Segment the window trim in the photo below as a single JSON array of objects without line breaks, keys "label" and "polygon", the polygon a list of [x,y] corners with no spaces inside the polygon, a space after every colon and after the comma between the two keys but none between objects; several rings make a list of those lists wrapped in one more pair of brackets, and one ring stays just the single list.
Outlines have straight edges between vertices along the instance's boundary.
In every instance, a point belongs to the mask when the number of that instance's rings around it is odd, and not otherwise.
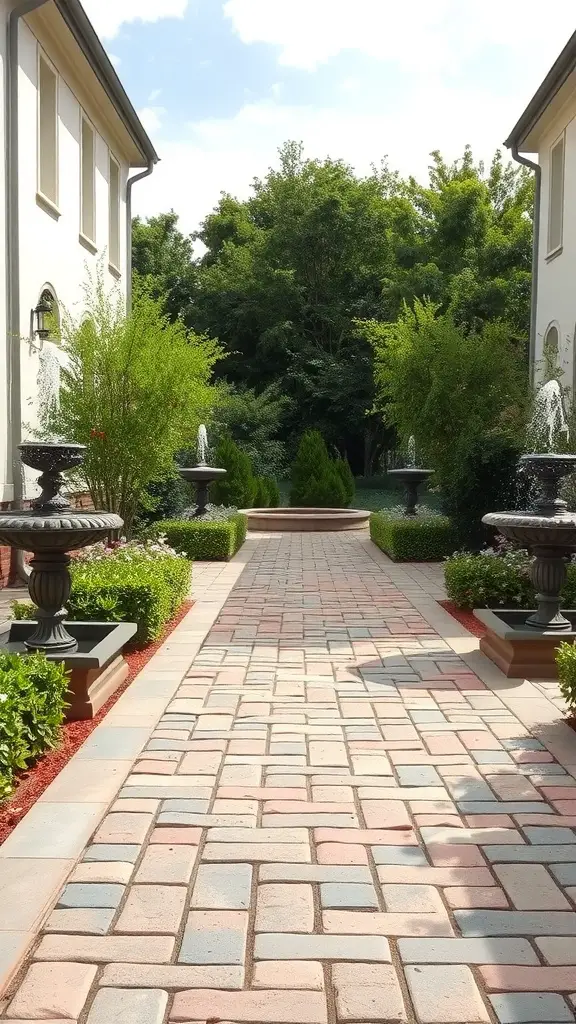
[{"label": "window trim", "polygon": [[[82,108],[80,109],[80,217],[79,242],[94,254],[98,251],[96,241],[97,230],[96,207],[96,155],[97,133],[93,123]],[[84,147],[83,140],[85,123],[92,134],[92,197],[93,237],[86,233],[84,221]]]},{"label": "window trim", "polygon": [[[121,233],[121,163],[109,148],[108,186],[109,238],[108,251],[109,259],[108,264],[110,272],[115,276],[119,278],[122,274],[120,266],[122,256]],[[112,257],[111,243],[112,235],[112,208],[111,177],[110,172],[112,163],[116,166],[118,178],[117,200],[116,204],[117,224],[118,263],[116,263]]]},{"label": "window trim", "polygon": [[[566,136],[565,129],[550,147],[549,152],[549,175],[547,233],[546,246],[547,244],[546,260],[551,260],[557,256],[563,251],[564,211],[565,187]],[[559,244],[550,249],[550,239],[552,207],[553,173],[552,172],[554,151],[562,144],[562,168],[561,191],[560,226],[560,240]]]},{"label": "window trim", "polygon": [[[60,186],[59,159],[60,123],[59,110],[60,76],[58,71],[39,43],[37,49],[37,185],[36,198],[39,205],[43,207],[46,211],[57,218],[61,216],[59,205]],[[42,153],[41,140],[41,69],[42,61],[54,76],[55,84],[55,197],[51,198],[42,190],[41,157]]]}]

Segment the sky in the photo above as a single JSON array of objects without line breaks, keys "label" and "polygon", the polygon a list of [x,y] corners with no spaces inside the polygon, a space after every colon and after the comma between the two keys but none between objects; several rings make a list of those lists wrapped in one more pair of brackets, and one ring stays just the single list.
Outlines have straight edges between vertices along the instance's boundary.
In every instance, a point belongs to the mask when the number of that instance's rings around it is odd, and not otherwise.
[{"label": "sky", "polygon": [[508,134],[576,26],[574,0],[499,0],[84,0],[84,5],[162,159],[151,177],[134,187],[134,211],[145,217],[175,208],[183,231],[194,232],[224,191],[245,199],[254,177],[262,177],[277,160],[277,150],[286,139],[303,141],[306,156],[342,158],[362,174],[386,157],[390,167],[425,182],[430,151],[439,148],[447,159],[456,159],[469,142],[476,156],[488,161]]}]

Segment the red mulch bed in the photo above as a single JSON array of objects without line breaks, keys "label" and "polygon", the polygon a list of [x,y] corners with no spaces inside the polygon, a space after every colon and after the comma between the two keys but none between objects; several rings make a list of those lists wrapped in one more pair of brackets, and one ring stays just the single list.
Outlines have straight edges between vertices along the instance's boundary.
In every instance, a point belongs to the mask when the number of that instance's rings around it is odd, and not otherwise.
[{"label": "red mulch bed", "polygon": [[124,655],[130,670],[126,681],[108,700],[93,720],[67,723],[63,726],[61,744],[57,749],[48,753],[34,766],[21,775],[14,792],[9,801],[0,807],[0,846],[4,842],[13,830],[60,772],[114,705],[122,694],[192,607],[194,602],[188,600],[176,615],[166,626],[160,639],[141,650],[125,651]]},{"label": "red mulch bed", "polygon": [[482,638],[486,633],[486,627],[474,615],[471,611],[460,609],[452,601],[440,601],[440,605],[454,618],[473,635],[478,638]]}]

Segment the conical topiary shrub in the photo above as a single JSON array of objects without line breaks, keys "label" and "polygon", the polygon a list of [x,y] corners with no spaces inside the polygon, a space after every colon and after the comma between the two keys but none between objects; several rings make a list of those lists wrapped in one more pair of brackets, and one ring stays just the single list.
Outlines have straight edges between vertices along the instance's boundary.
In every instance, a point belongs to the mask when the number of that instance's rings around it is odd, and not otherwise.
[{"label": "conical topiary shrub", "polygon": [[344,507],[349,507],[353,500],[356,490],[354,477],[347,459],[337,459],[335,462],[335,467],[343,484],[345,496]]},{"label": "conical topiary shrub", "polygon": [[255,486],[252,507],[257,508],[265,508],[269,507],[269,502],[270,494],[267,479],[258,476],[255,480]]},{"label": "conical topiary shrub", "polygon": [[264,480],[267,490],[268,496],[267,506],[271,508],[277,508],[280,504],[280,492],[278,484],[276,480],[270,477],[266,477]]},{"label": "conical topiary shrub", "polygon": [[305,493],[303,505],[307,507],[330,508],[344,508],[346,503],[346,495],[342,481],[334,463],[330,463],[325,467],[321,475],[312,477]]},{"label": "conical topiary shrub", "polygon": [[229,437],[224,436],[220,441],[214,454],[216,466],[226,469],[228,475],[212,484],[210,491],[210,500],[215,504],[219,504],[227,507],[246,508],[252,507],[256,485],[249,456]]},{"label": "conical topiary shrub", "polygon": [[310,506],[316,503],[309,500],[309,493],[313,479],[321,480],[330,467],[331,463],[326,445],[319,431],[310,430],[305,432],[301,439],[296,458],[292,466],[290,499],[291,507]]}]

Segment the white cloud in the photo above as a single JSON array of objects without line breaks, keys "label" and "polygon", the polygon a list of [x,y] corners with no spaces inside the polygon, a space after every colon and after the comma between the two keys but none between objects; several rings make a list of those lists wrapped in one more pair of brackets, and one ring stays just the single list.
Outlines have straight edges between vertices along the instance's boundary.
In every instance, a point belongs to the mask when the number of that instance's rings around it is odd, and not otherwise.
[{"label": "white cloud", "polygon": [[167,18],[180,18],[185,15],[188,5],[188,0],[84,0],[85,9],[99,35],[103,38],[108,39],[114,38],[124,23],[137,21],[148,22],[154,22]]},{"label": "white cloud", "polygon": [[[263,176],[277,161],[277,148],[288,139],[303,140],[306,156],[343,158],[363,174],[388,154],[390,167],[425,181],[430,151],[439,148],[448,160],[457,158],[469,142],[476,157],[488,160],[509,132],[573,29],[573,0],[550,0],[546,19],[534,0],[447,0],[331,0],[226,0],[223,7],[243,42],[261,42],[278,45],[280,63],[311,69],[349,47],[384,60],[382,91],[375,88],[372,68],[368,96],[361,63],[333,87],[332,99],[323,106],[287,104],[285,83],[277,81],[265,99],[245,100],[234,117],[207,118],[183,128],[175,139],[162,142],[158,147],[162,160],[152,176],[137,186],[134,194],[135,210],[145,216],[173,207],[180,215],[183,229],[192,232],[218,201],[221,190],[246,198],[254,176]],[[401,73],[396,88],[390,87],[390,66],[399,59],[410,68],[410,74]],[[497,46],[497,66],[490,66],[480,51],[485,42]]]},{"label": "white cloud", "polygon": [[415,69],[445,70],[462,64],[484,44],[506,41],[517,48],[554,38],[558,49],[574,27],[574,0],[549,0],[545,18],[538,0],[402,0],[282,0],[225,0],[224,11],[243,43],[266,43],[280,47],[279,63],[311,71],[346,50],[355,50],[377,58],[391,60],[403,66]]},{"label": "white cloud", "polygon": [[157,135],[161,129],[163,116],[166,114],[166,109],[160,106],[150,106],[139,109],[138,115],[147,132],[151,135]]},{"label": "white cloud", "polygon": [[466,143],[471,142],[478,157],[490,157],[519,112],[514,101],[487,96],[482,91],[462,93],[431,87],[427,92],[425,110],[419,91],[381,113],[365,113],[351,108],[296,106],[282,105],[272,99],[244,105],[234,118],[226,119],[207,119],[190,126],[188,138],[163,143],[159,146],[161,161],[151,177],[137,186],[134,194],[135,210],[145,216],[173,207],[180,215],[183,228],[191,232],[217,202],[222,190],[244,198],[248,195],[253,177],[266,175],[268,167],[276,163],[277,149],[287,139],[304,140],[306,156],[343,158],[362,173],[388,154],[390,166],[425,180],[431,150],[439,147],[449,159],[460,156]]}]

